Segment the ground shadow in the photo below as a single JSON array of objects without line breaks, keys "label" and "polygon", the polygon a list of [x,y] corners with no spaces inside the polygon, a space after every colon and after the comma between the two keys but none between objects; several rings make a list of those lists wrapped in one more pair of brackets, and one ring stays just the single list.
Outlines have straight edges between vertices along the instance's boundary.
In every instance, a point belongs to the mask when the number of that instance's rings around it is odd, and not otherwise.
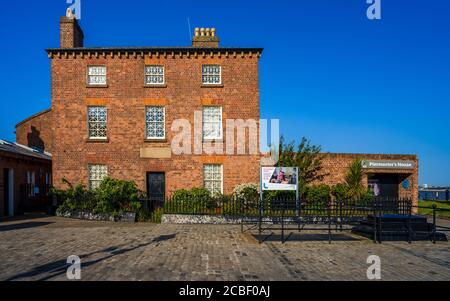
[{"label": "ground shadow", "polygon": [[[128,253],[128,252],[154,244],[158,245],[161,242],[167,241],[175,238],[177,234],[176,232],[175,234],[159,236],[148,242],[131,247],[124,247],[127,245],[116,246],[110,247],[100,250],[79,256],[81,260],[81,269],[91,266],[108,259],[118,255]],[[42,274],[50,274],[36,280],[41,281],[49,280],[57,276],[65,274],[70,265],[66,262],[66,258],[36,267],[29,271],[16,275],[5,280],[8,281],[20,280],[41,275]],[[97,259],[86,262],[82,260],[96,254],[100,254],[102,253],[107,253],[107,255]]]},{"label": "ground shadow", "polygon": [[53,224],[53,222],[28,222],[24,223],[14,224],[4,225],[0,226],[0,232],[5,232],[9,231],[25,229],[32,228],[40,227],[45,226],[51,224]]},{"label": "ground shadow", "polygon": [[12,217],[0,217],[0,223],[5,222],[12,222],[24,220],[30,220],[46,218],[50,217],[49,215],[37,213],[30,213],[32,214],[19,215]]},{"label": "ground shadow", "polygon": [[[319,241],[329,241],[329,235],[327,234],[295,233],[286,232],[283,239],[287,242],[292,241],[310,241],[314,242]],[[282,241],[282,235],[277,233],[278,234],[274,234],[269,233],[265,234],[252,234],[253,237],[259,241],[270,242],[278,242]],[[344,234],[339,234],[331,233],[331,241],[361,241],[361,239],[356,238],[350,235]]]}]

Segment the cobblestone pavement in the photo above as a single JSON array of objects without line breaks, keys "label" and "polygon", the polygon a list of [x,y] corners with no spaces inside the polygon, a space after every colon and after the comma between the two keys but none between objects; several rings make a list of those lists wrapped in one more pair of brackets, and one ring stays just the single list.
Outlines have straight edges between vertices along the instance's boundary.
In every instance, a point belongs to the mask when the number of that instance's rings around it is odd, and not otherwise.
[{"label": "cobblestone pavement", "polygon": [[49,217],[0,222],[0,280],[66,280],[67,256],[78,255],[82,261],[82,280],[348,280],[366,280],[367,258],[370,254],[381,256],[382,280],[450,280],[450,243],[439,242],[434,245],[430,242],[386,242],[380,245],[359,237],[345,234],[341,235],[331,245],[319,234],[293,235],[288,243],[282,244],[274,239],[261,244],[249,233],[241,234],[239,226],[205,225],[116,224],[107,222],[91,222]]}]

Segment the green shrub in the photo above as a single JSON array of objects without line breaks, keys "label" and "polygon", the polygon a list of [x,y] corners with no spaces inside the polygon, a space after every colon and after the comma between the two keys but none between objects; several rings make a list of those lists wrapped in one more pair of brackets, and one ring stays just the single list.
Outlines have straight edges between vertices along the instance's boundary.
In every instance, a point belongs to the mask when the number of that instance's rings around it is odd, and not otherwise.
[{"label": "green shrub", "polygon": [[343,184],[337,184],[332,187],[331,192],[332,196],[336,199],[335,200],[343,201],[347,199],[348,197],[348,191],[349,189],[347,185]]},{"label": "green shrub", "polygon": [[156,209],[152,212],[148,212],[143,210],[139,210],[137,213],[136,218],[138,222],[146,222],[157,223],[161,223],[161,219],[164,212],[163,208],[159,208],[157,209]]},{"label": "green shrub", "polygon": [[259,199],[259,192],[260,188],[259,184],[255,183],[250,183],[246,184],[243,184],[236,186],[233,192],[234,195],[239,198],[246,199]]},{"label": "green shrub", "polygon": [[162,216],[164,211],[163,208],[159,208],[152,212],[150,219],[150,222],[155,223],[161,223]]},{"label": "green shrub", "polygon": [[60,200],[61,204],[57,210],[60,213],[64,211],[68,211],[79,210],[89,211],[93,210],[96,206],[95,196],[95,192],[86,189],[83,185],[79,184],[74,187],[70,183],[65,180],[62,181],[68,186],[68,190],[62,190],[52,189],[51,194],[53,196],[55,196]]},{"label": "green shrub", "polygon": [[328,203],[330,200],[331,190],[330,186],[322,184],[320,185],[316,185],[308,186],[306,189],[306,199],[308,203]]},{"label": "green shrub", "polygon": [[296,192],[294,191],[265,191],[263,194],[264,201],[265,200],[270,201],[274,200],[283,199],[292,200],[296,198]]},{"label": "green shrub", "polygon": [[207,189],[203,188],[194,188],[190,190],[190,195],[192,198],[203,199],[207,199],[211,198],[211,194],[210,193]]},{"label": "green shrub", "polygon": [[259,184],[255,183],[250,183],[248,184],[243,184],[236,186],[233,192],[233,197],[234,202],[231,203],[228,207],[229,215],[235,214],[247,212],[246,213],[257,211],[259,207],[260,195],[260,188]]},{"label": "green shrub", "polygon": [[74,186],[66,180],[62,181],[69,187],[65,190],[52,190],[52,194],[61,200],[62,204],[58,207],[57,212],[61,213],[65,211],[84,211],[91,212],[95,214],[103,213],[110,214],[114,216],[118,216],[125,212],[131,212],[138,213],[143,210],[140,200],[144,195],[137,187],[134,182],[106,178],[101,183],[99,188],[91,190],[80,184]]},{"label": "green shrub", "polygon": [[179,201],[186,200],[190,198],[190,192],[187,190],[183,189],[181,190],[177,190],[172,196],[172,201]]},{"label": "green shrub", "polygon": [[128,181],[106,178],[101,183],[98,189],[95,190],[96,194],[97,204],[96,208],[94,209],[94,213],[107,212],[136,212],[140,210],[142,205],[138,201],[141,196],[139,191],[135,183]]},{"label": "green shrub", "polygon": [[172,213],[193,214],[197,213],[200,214],[207,213],[216,208],[218,196],[212,197],[209,191],[203,188],[193,188],[195,189],[187,190],[184,189],[176,191],[173,195],[172,198],[165,203],[165,211]]}]

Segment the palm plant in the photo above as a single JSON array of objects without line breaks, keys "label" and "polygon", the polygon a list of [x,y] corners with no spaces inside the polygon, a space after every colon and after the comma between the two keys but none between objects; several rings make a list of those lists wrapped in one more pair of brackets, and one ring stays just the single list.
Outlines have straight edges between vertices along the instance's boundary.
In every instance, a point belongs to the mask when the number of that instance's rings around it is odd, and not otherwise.
[{"label": "palm plant", "polygon": [[362,161],[360,158],[356,158],[349,167],[347,173],[345,177],[345,181],[348,188],[347,195],[349,199],[361,199],[366,195],[367,191],[363,184],[363,178],[364,174],[362,166]]}]

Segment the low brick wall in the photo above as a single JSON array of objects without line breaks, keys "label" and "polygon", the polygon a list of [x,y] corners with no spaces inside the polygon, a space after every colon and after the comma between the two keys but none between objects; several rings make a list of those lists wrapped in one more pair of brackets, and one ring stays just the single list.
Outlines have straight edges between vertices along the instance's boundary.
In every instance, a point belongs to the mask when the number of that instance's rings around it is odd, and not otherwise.
[{"label": "low brick wall", "polygon": [[57,212],[56,216],[61,217],[86,220],[99,221],[123,222],[135,223],[136,219],[136,214],[134,213],[125,213],[116,217],[115,217],[110,214],[94,214],[90,212],[75,211],[73,212],[68,211],[64,212]]}]

